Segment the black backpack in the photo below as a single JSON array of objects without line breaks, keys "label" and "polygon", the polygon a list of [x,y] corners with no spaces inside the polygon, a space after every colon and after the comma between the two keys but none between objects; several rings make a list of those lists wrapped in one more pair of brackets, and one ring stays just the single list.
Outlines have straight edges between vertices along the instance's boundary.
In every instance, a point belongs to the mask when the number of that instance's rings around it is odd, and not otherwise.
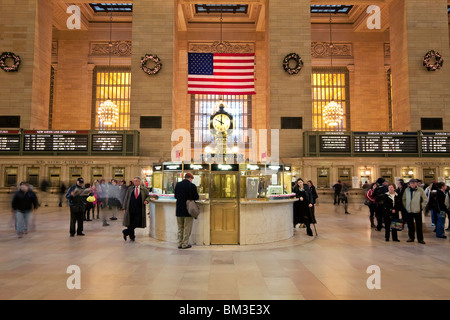
[{"label": "black backpack", "polygon": [[387,191],[385,186],[383,185],[379,185],[374,189],[373,196],[374,200],[377,205],[382,205],[384,202],[384,195]]}]

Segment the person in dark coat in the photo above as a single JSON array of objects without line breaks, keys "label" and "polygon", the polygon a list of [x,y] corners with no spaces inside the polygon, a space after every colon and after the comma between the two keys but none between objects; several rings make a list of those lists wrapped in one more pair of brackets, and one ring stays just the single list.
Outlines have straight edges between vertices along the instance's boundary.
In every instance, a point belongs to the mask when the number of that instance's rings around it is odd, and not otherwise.
[{"label": "person in dark coat", "polygon": [[37,209],[39,205],[36,194],[30,189],[28,184],[22,181],[20,184],[19,190],[15,192],[12,201],[12,209],[15,211],[16,229],[19,238],[23,238],[21,237],[28,232],[28,227],[32,210]]},{"label": "person in dark coat", "polygon": [[177,183],[174,190],[176,201],[176,213],[178,229],[178,249],[187,249],[192,246],[188,243],[192,228],[193,218],[188,212],[186,202],[188,200],[198,200],[199,198],[197,187],[191,181],[195,178],[191,172],[186,173],[183,181]]},{"label": "person in dark coat", "polygon": [[146,204],[148,204],[150,200],[149,193],[148,189],[141,185],[141,180],[139,177],[135,177],[133,181],[133,186],[130,186],[127,191],[124,200],[123,207],[124,215],[123,226],[127,227],[127,229],[122,230],[124,240],[126,241],[128,236],[131,241],[135,241],[135,228],[146,228]]},{"label": "person in dark coat", "polygon": [[437,189],[436,196],[434,207],[436,212],[436,238],[442,238],[446,239],[447,238],[444,232],[445,224],[445,219],[446,215],[450,213],[450,211],[445,204],[446,194],[445,192],[447,187],[444,182],[440,182],[436,184]]},{"label": "person in dark coat", "polygon": [[[383,178],[381,177],[376,180],[376,186],[373,192],[373,197],[375,201],[375,214],[377,221],[377,225],[376,229],[377,231],[381,231],[382,227],[384,212],[383,214],[383,206],[384,196],[388,191],[388,189],[385,183],[387,181]],[[385,226],[385,227],[389,228],[391,226]]]},{"label": "person in dark coat", "polygon": [[307,233],[309,236],[313,236],[312,229],[311,231],[310,225],[313,221],[312,220],[310,209],[312,208],[312,197],[311,192],[308,186],[304,184],[303,180],[300,177],[297,181],[297,184],[294,188],[294,192],[299,200],[294,203],[294,228],[298,224],[305,224],[307,229]]},{"label": "person in dark coat", "polygon": [[397,230],[390,228],[391,222],[395,219],[399,219],[400,217],[401,203],[402,201],[400,197],[396,192],[396,187],[393,183],[388,185],[388,192],[383,195],[384,198],[382,203],[383,217],[385,225],[385,240],[389,242],[391,230],[392,230],[392,238],[394,242],[399,242],[398,236],[397,234]]},{"label": "person in dark coat", "polygon": [[72,238],[75,234],[75,226],[77,226],[76,234],[80,236],[84,236],[83,229],[83,221],[85,208],[84,204],[84,200],[82,195],[84,190],[84,179],[80,177],[77,179],[76,184],[70,187],[67,192],[66,197],[69,201],[70,211],[70,235]]}]

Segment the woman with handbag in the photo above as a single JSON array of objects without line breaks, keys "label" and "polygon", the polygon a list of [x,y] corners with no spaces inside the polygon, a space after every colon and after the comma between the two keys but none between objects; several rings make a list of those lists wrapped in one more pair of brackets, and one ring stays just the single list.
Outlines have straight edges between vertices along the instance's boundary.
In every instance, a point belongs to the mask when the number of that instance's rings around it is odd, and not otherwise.
[{"label": "woman with handbag", "polygon": [[401,242],[398,238],[397,229],[395,228],[391,228],[391,222],[400,218],[401,199],[395,190],[396,188],[395,184],[392,183],[388,185],[388,192],[383,195],[384,199],[382,206],[385,226],[385,237],[386,241],[389,241],[391,231],[392,229],[392,239],[396,242]]}]

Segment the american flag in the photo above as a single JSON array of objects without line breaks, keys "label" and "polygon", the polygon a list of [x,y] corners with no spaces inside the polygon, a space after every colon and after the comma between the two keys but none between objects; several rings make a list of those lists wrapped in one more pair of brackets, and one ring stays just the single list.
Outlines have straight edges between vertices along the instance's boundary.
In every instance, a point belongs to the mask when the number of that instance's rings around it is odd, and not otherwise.
[{"label": "american flag", "polygon": [[254,76],[255,62],[255,53],[188,53],[188,94],[224,94],[228,95],[255,94],[255,80]]}]

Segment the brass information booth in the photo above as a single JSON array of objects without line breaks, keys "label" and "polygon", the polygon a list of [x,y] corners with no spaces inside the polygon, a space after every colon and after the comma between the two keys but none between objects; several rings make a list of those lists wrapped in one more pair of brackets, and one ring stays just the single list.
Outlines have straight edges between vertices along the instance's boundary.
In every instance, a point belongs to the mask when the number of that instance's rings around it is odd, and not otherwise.
[{"label": "brass information booth", "polygon": [[182,180],[186,172],[191,172],[200,197],[199,202],[202,212],[195,221],[191,237],[196,244],[215,245],[223,245],[264,243],[286,239],[293,236],[293,203],[295,195],[291,193],[291,166],[260,164],[201,164],[179,163],[164,163],[153,165],[153,181],[152,200],[150,204],[150,226],[149,235],[154,238],[166,241],[175,242],[177,238],[177,230],[175,214],[175,205],[176,201],[173,194],[176,183]]}]

